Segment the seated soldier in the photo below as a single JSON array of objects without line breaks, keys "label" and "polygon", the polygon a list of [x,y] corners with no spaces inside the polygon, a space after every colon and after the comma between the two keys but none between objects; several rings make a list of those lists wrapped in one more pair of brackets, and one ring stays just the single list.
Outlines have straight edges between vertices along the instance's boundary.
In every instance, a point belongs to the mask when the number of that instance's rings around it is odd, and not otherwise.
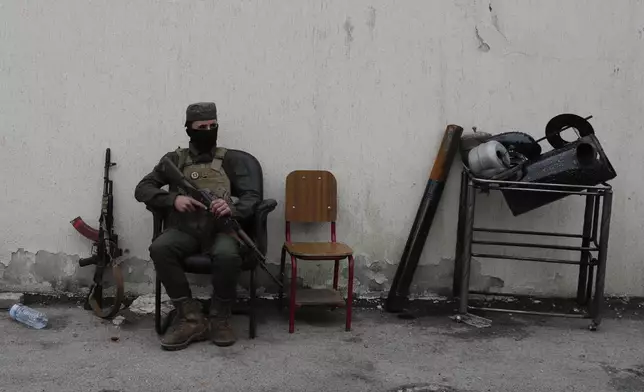
[{"label": "seated soldier", "polygon": [[[232,304],[236,298],[236,287],[242,264],[241,245],[231,234],[217,225],[217,218],[230,216],[241,221],[252,216],[256,205],[262,200],[259,194],[248,182],[244,165],[234,154],[227,154],[225,148],[217,147],[217,109],[213,102],[189,104],[186,113],[186,131],[190,139],[189,148],[181,148],[166,154],[184,174],[200,188],[209,189],[219,197],[209,207],[190,197],[179,194],[178,190],[171,187],[168,192],[160,188],[168,184],[159,164],[136,185],[135,196],[137,201],[145,203],[150,209],[166,211],[166,228],[152,243],[149,248],[151,258],[162,284],[177,310],[177,317],[161,340],[162,349],[177,350],[185,348],[193,342],[209,339],[218,346],[228,346],[234,344],[236,337],[229,323]],[[213,292],[208,323],[199,302],[193,298],[181,262],[184,258],[199,253],[206,253],[212,258],[212,278]],[[234,193],[239,199],[233,206],[230,198],[220,195]]]}]

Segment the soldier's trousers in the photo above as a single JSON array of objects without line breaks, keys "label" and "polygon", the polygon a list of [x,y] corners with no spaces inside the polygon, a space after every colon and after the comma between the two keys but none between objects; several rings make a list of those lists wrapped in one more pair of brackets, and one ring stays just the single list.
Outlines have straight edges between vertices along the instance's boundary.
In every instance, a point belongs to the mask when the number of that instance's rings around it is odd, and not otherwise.
[{"label": "soldier's trousers", "polygon": [[[174,228],[170,228],[158,236],[149,247],[150,256],[155,266],[156,271],[169,297],[174,300],[183,298],[191,297],[191,291],[182,264],[182,260],[201,251],[201,246],[198,239],[184,232]],[[212,274],[213,296],[223,300],[233,300],[236,296],[236,288],[242,265],[241,248],[239,242],[234,238],[224,233],[217,233],[213,245],[208,252],[212,260]]]}]

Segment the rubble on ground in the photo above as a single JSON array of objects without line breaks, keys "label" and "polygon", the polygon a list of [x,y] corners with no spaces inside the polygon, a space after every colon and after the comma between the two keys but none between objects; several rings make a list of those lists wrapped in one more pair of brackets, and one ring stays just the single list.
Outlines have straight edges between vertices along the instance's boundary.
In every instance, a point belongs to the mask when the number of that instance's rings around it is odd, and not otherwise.
[{"label": "rubble on ground", "polygon": [[22,293],[10,292],[4,292],[0,294],[0,309],[9,309],[15,304],[19,303],[23,303],[24,299],[24,295]]},{"label": "rubble on ground", "polygon": [[[138,297],[130,304],[129,309],[133,313],[141,315],[146,314],[153,314],[155,307],[155,297],[153,293],[148,295],[143,295]],[[161,300],[161,312],[165,314],[169,313],[172,308],[169,297],[166,295],[162,295]]]}]

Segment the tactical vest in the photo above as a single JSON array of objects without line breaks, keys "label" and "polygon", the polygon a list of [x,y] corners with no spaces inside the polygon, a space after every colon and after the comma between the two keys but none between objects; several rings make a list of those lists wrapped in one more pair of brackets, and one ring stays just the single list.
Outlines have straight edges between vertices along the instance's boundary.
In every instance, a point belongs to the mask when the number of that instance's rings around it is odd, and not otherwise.
[{"label": "tactical vest", "polygon": [[[222,166],[223,160],[227,151],[225,148],[217,147],[212,162],[200,163],[195,163],[191,157],[188,149],[179,147],[175,152],[178,154],[178,167],[185,177],[194,183],[197,188],[210,190],[217,197],[223,197],[226,192],[230,196],[231,188],[230,181]],[[210,213],[203,211],[188,212],[180,213],[173,209],[168,217],[168,223],[167,227],[175,227],[196,237],[201,239],[202,250],[208,249],[211,244],[212,239],[209,234],[217,225],[216,221]],[[175,188],[171,187],[171,191],[179,191]]]},{"label": "tactical vest", "polygon": [[178,165],[179,170],[199,188],[209,190],[219,197],[223,197],[225,193],[230,196],[231,188],[230,180],[222,167],[223,160],[227,151],[224,147],[216,147],[214,157],[211,163],[194,163],[187,148],[178,148],[176,152],[179,158]]}]

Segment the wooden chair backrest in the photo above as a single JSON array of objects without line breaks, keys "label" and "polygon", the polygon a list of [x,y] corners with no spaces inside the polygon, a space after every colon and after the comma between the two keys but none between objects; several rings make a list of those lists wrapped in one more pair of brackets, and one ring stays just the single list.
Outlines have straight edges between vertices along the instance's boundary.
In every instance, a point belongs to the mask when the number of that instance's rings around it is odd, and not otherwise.
[{"label": "wooden chair backrest", "polygon": [[337,183],[335,178],[331,172],[322,170],[297,170],[290,173],[286,179],[286,188],[285,215],[286,221],[297,222],[334,222],[337,218]]}]

